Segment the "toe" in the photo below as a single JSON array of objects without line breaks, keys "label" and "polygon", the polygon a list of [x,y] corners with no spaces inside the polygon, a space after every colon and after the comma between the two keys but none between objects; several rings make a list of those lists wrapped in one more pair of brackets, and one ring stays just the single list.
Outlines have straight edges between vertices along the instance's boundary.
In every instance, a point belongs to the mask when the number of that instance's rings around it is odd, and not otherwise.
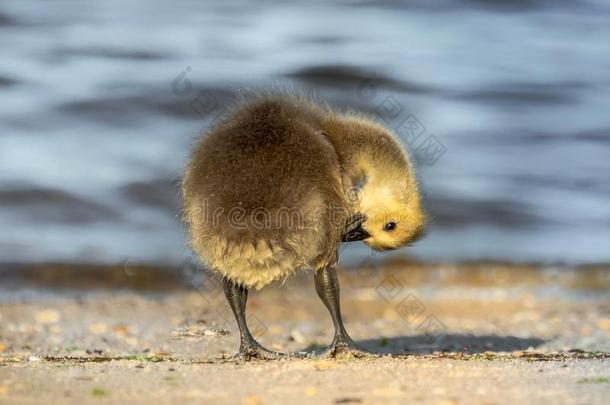
[{"label": "toe", "polygon": [[364,350],[355,345],[352,341],[335,341],[325,353],[325,357],[335,358],[340,357],[357,358],[361,358],[374,356],[374,354]]},{"label": "toe", "polygon": [[240,352],[236,355],[236,359],[243,361],[260,360],[271,360],[278,359],[284,356],[284,354],[276,352],[269,350],[264,347],[257,344],[253,345],[244,346],[240,347]]}]

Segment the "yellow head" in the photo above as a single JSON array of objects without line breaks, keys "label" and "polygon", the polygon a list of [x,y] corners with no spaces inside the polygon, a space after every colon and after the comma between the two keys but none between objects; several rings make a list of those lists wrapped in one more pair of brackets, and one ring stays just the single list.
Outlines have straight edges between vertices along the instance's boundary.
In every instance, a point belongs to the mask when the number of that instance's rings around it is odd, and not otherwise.
[{"label": "yellow head", "polygon": [[418,190],[393,189],[391,184],[365,186],[361,192],[360,211],[365,218],[362,228],[370,236],[363,241],[375,250],[389,250],[399,248],[415,241],[423,234],[425,228],[426,216],[421,207]]},{"label": "yellow head", "polygon": [[357,113],[349,113],[344,115],[334,114],[325,124],[325,131],[335,147],[347,175],[351,179],[352,187],[348,195],[354,215],[354,224],[349,224],[343,240],[348,241],[362,240],[372,248],[378,250],[386,250],[399,248],[413,242],[423,234],[426,221],[426,216],[422,207],[417,179],[407,152],[393,134],[381,124]]},{"label": "yellow head", "polygon": [[383,148],[378,147],[371,151],[362,150],[357,160],[363,176],[358,193],[357,212],[363,215],[365,220],[362,224],[362,229],[370,236],[362,240],[375,250],[389,250],[399,248],[415,241],[424,234],[427,218],[422,206],[418,183],[415,172],[406,152],[394,137],[386,131],[382,134],[379,128],[375,128],[377,133],[377,139],[383,139]]}]

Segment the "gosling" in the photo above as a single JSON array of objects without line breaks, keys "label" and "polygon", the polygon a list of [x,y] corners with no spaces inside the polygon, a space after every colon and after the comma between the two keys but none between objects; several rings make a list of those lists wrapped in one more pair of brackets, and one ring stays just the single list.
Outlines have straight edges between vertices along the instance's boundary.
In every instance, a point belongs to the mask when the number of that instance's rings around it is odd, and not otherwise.
[{"label": "gosling", "polygon": [[265,348],[254,339],[247,326],[245,313],[248,289],[260,289],[276,280],[284,279],[299,269],[313,270],[316,291],[329,312],[335,329],[334,338],[327,352],[332,357],[343,353],[362,354],[348,334],[343,324],[339,301],[339,285],[336,272],[340,242],[363,241],[377,251],[395,249],[413,242],[422,234],[426,220],[414,171],[408,155],[391,133],[381,125],[363,116],[353,113],[343,114],[303,97],[283,94],[259,94],[245,99],[224,119],[203,135],[194,148],[183,179],[184,210],[192,247],[207,268],[222,277],[225,294],[236,319],[240,334],[239,357],[271,359],[282,355]]}]

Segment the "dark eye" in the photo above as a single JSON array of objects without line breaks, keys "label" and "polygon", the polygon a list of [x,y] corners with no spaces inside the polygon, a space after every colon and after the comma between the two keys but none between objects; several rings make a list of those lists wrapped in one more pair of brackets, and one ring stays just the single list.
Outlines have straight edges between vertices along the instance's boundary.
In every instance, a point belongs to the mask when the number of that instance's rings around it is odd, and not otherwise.
[{"label": "dark eye", "polygon": [[395,229],[397,225],[396,223],[392,221],[393,222],[389,222],[384,225],[384,231],[390,232],[394,230],[396,230]]}]

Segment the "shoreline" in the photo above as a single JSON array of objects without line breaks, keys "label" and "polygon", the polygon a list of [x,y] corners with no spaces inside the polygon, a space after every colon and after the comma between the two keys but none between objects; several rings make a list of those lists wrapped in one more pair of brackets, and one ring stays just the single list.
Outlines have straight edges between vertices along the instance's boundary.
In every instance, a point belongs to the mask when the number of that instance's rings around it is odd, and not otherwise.
[{"label": "shoreline", "polygon": [[563,404],[604,404],[610,393],[610,268],[554,268],[507,264],[452,265],[390,262],[380,265],[340,270],[341,302],[347,329],[359,346],[378,355],[373,357],[328,359],[320,356],[332,338],[331,320],[315,292],[311,274],[301,273],[248,296],[248,323],[259,342],[270,349],[286,353],[309,352],[313,358],[243,362],[232,358],[238,347],[238,332],[218,280],[200,275],[179,274],[172,267],[51,265],[12,267],[8,274],[20,272],[7,286],[6,267],[0,274],[0,402],[10,404],[37,403],[42,396],[49,403],[76,404],[94,400],[106,403],[203,402],[255,405],[279,403],[359,403],[494,404],[539,403],[560,397]]},{"label": "shoreline", "polygon": [[[383,262],[365,262],[359,266],[339,266],[338,270],[345,278],[352,279],[359,276],[368,277],[398,277],[404,283],[415,286],[435,285],[439,286],[460,286],[489,287],[526,285],[530,286],[547,284],[558,285],[567,289],[601,291],[610,290],[610,263],[576,265],[537,263],[518,263],[486,260],[462,262],[425,262],[392,258]],[[38,288],[90,290],[121,288],[147,291],[176,291],[194,289],[198,283],[215,282],[215,276],[199,266],[186,262],[177,266],[130,262],[113,264],[103,264],[51,262],[47,263],[0,263],[0,288]],[[310,271],[300,271],[290,277],[298,280],[308,278]]]}]

